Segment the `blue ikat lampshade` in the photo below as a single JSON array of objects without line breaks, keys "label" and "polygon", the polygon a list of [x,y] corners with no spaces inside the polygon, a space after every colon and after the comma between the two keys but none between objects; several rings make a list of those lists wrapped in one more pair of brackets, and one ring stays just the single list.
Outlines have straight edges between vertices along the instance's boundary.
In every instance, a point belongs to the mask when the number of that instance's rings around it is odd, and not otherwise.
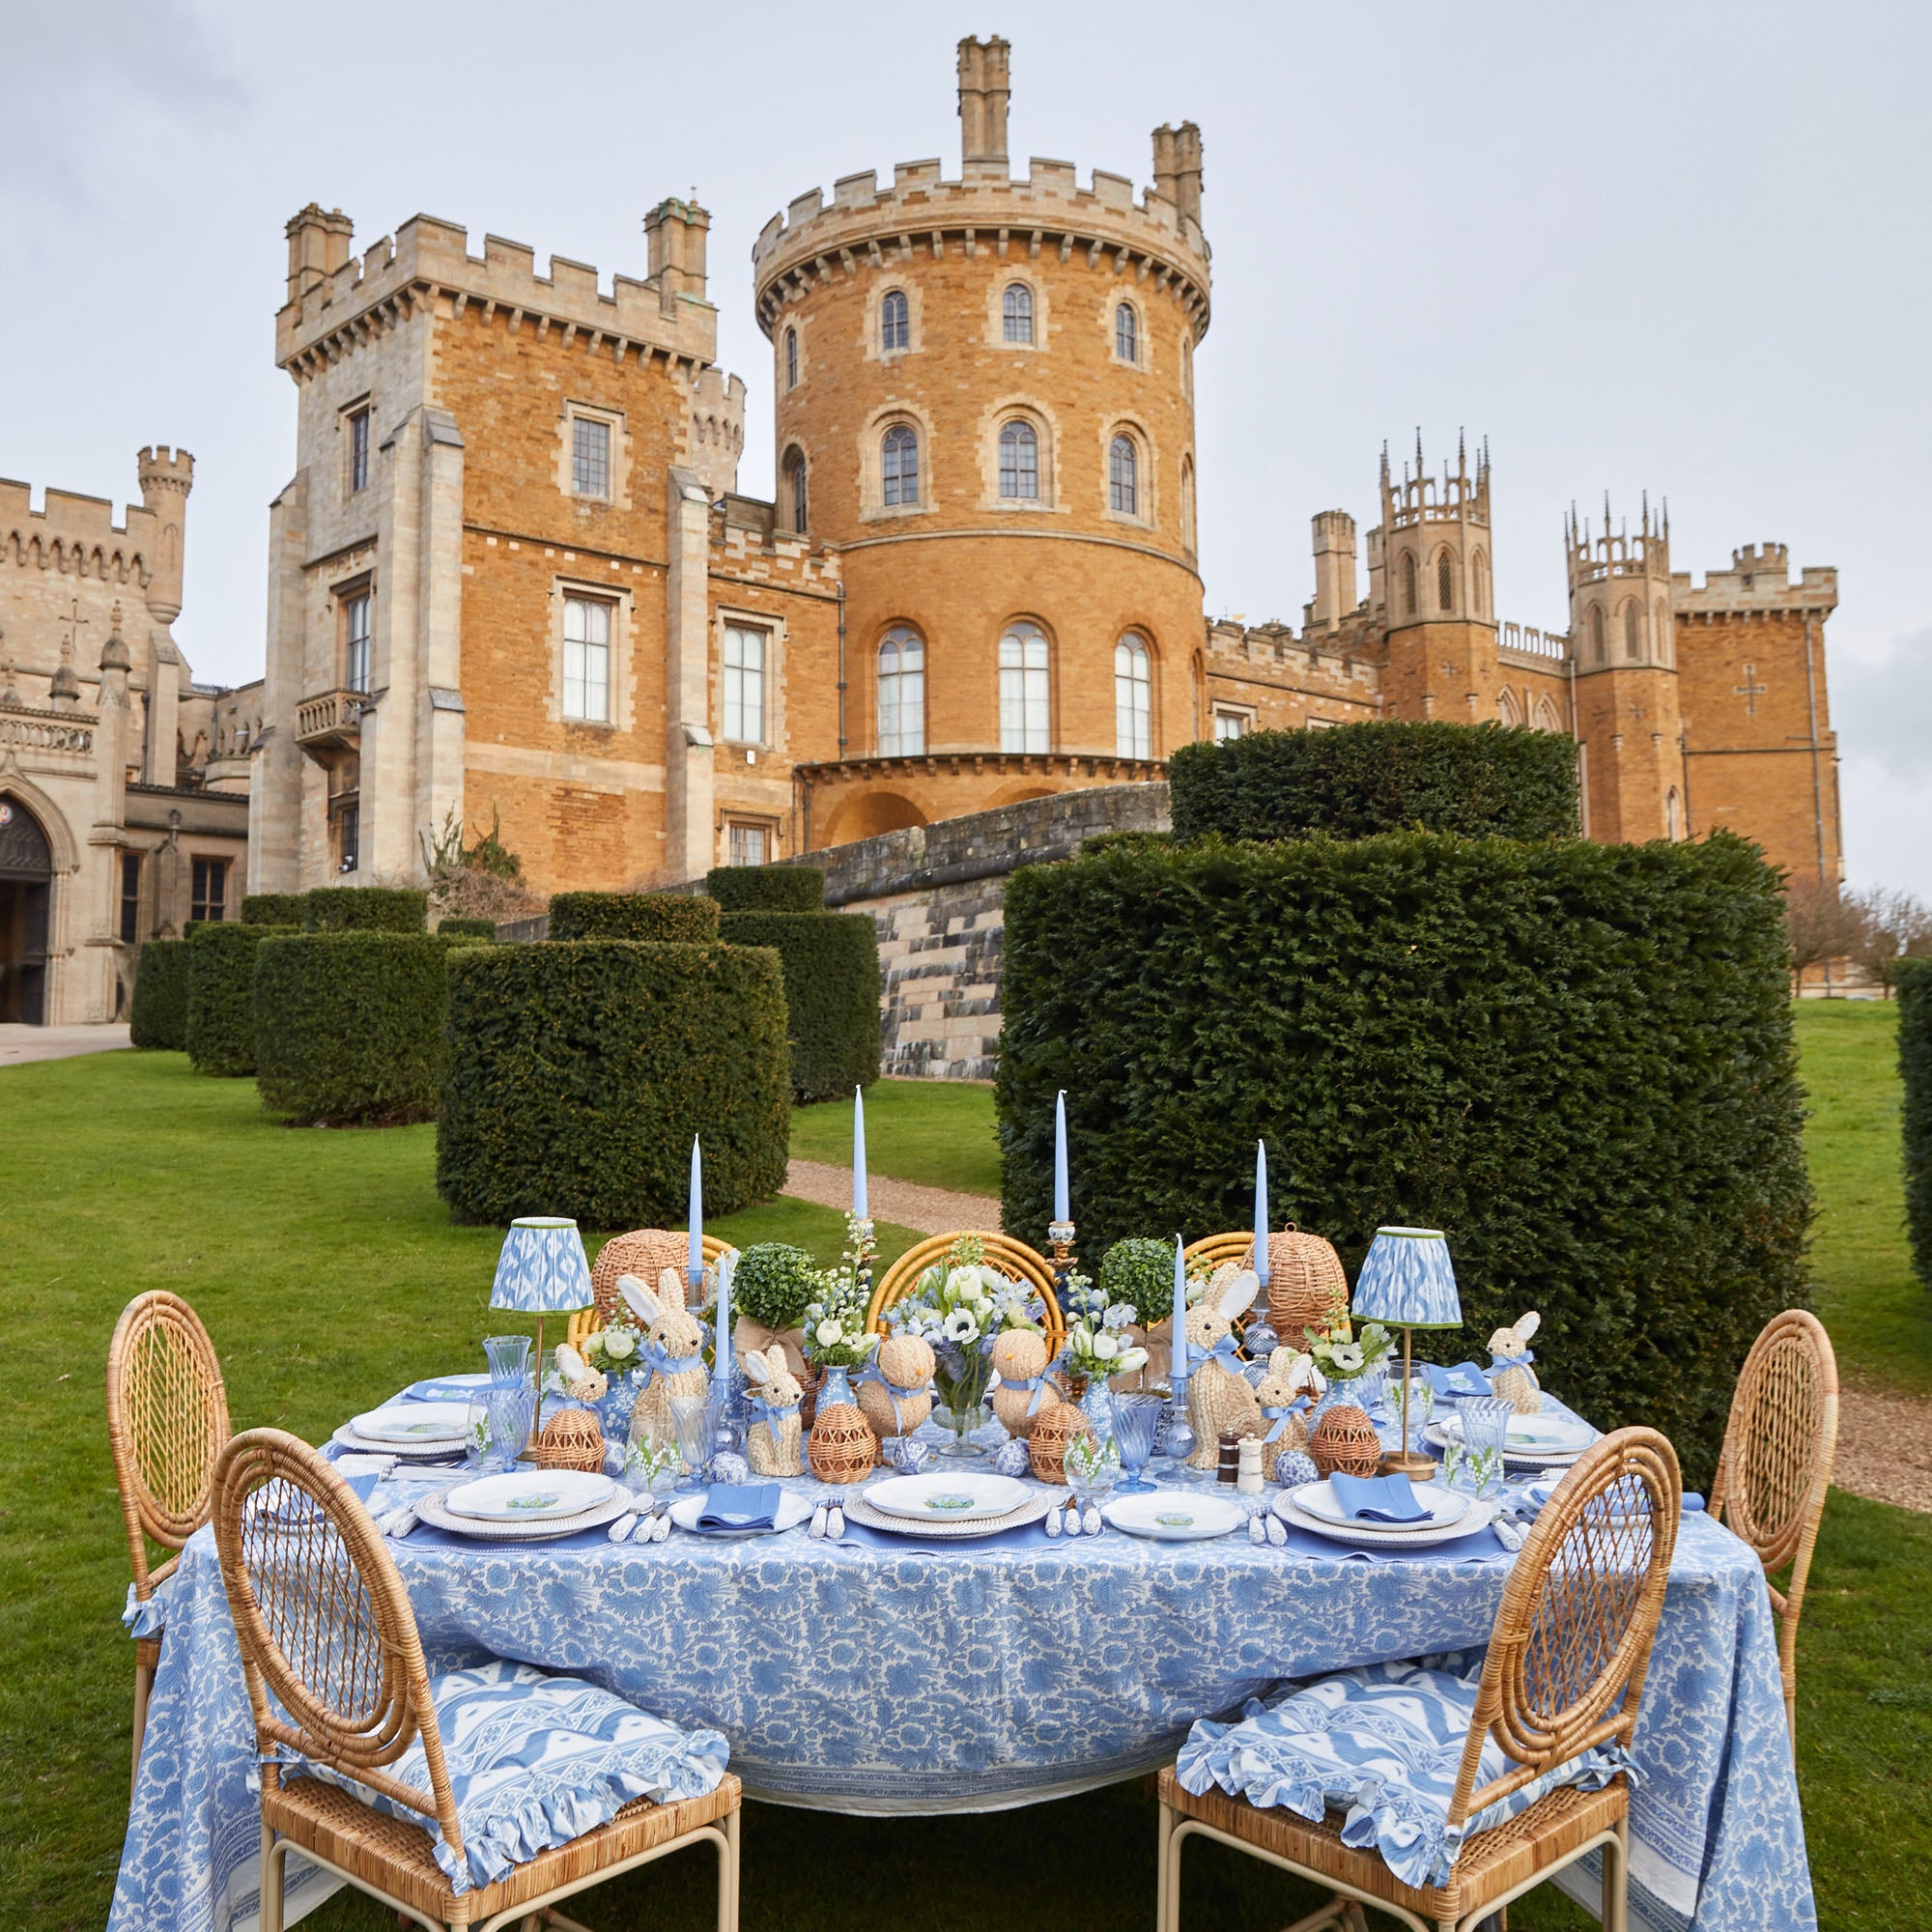
[{"label": "blue ikat lampshade", "polygon": [[1444,1236],[1440,1231],[1406,1227],[1379,1227],[1362,1265],[1351,1299],[1351,1315],[1357,1320],[1406,1327],[1444,1328],[1461,1326],[1463,1320],[1454,1270]]},{"label": "blue ikat lampshade", "polygon": [[490,1304],[494,1308],[537,1313],[572,1311],[591,1305],[594,1299],[590,1270],[576,1222],[566,1218],[530,1216],[517,1219],[511,1225],[499,1256]]}]

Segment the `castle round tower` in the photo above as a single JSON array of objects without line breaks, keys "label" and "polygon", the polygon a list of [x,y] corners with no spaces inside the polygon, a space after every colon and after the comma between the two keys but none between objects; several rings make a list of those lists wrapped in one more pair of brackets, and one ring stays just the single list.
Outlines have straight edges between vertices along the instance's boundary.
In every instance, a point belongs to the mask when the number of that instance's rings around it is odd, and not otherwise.
[{"label": "castle round tower", "polygon": [[1202,588],[1196,565],[1193,354],[1209,322],[1209,253],[1201,226],[1201,140],[1193,124],[1154,132],[1152,186],[1136,202],[1128,180],[1097,170],[1083,188],[1069,163],[1034,158],[1027,178],[1011,178],[1007,158],[1008,43],[959,43],[962,179],[944,181],[937,159],[899,164],[888,189],[869,171],[839,180],[829,206],[815,189],[767,224],[753,250],[756,314],[775,351],[779,525],[838,547],[846,590],[838,757],[801,768],[811,844],[829,843],[1078,785],[1153,776],[1173,747],[1198,736],[1193,668],[1203,638]]}]

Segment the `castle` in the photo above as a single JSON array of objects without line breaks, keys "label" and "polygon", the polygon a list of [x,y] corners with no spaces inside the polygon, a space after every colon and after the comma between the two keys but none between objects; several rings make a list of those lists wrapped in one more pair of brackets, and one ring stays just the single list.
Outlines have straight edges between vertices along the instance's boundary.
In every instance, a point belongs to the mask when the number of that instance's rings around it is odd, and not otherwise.
[{"label": "castle", "polygon": [[1670,567],[1667,519],[1641,505],[1635,529],[1568,518],[1569,631],[1556,635],[1496,618],[1488,452],[1381,466],[1378,523],[1365,533],[1339,508],[1313,518],[1315,595],[1294,627],[1206,621],[1198,560],[1194,360],[1212,315],[1199,128],[1155,129],[1150,186],[1037,156],[1016,177],[1006,150],[1010,49],[996,39],[959,43],[960,177],[921,159],[800,194],[755,238],[752,300],[772,353],[777,498],[737,493],[747,389],[718,368],[705,210],[671,198],[646,215],[647,273],[638,280],[554,256],[541,275],[530,248],[419,214],[355,256],[350,219],[312,203],[288,223],[288,279],[274,353],[298,392],[296,473],[271,509],[267,674],[249,742],[247,877],[256,892],[423,876],[426,842],[452,822],[499,828],[539,891],[683,881],[718,863],[757,863],[1063,791],[1159,778],[1174,747],[1197,738],[1388,719],[1501,720],[1577,738],[1589,837],[1642,840],[1735,827],[1789,869],[1836,880],[1842,868],[1823,645],[1835,571],[1789,572],[1782,545],[1744,548],[1700,585]]}]

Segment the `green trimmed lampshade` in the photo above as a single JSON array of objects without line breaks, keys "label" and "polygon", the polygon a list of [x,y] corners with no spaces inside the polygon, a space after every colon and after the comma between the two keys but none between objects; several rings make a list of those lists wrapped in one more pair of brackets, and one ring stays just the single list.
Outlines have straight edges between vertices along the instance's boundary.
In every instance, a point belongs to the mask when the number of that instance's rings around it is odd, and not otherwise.
[{"label": "green trimmed lampshade", "polygon": [[590,1270],[576,1221],[564,1217],[524,1217],[512,1222],[499,1256],[490,1304],[494,1308],[537,1313],[572,1311],[592,1305],[594,1298]]},{"label": "green trimmed lampshade", "polygon": [[1447,1328],[1462,1326],[1463,1319],[1454,1270],[1444,1236],[1440,1231],[1406,1227],[1379,1227],[1358,1275],[1351,1301],[1352,1318],[1404,1327]]}]

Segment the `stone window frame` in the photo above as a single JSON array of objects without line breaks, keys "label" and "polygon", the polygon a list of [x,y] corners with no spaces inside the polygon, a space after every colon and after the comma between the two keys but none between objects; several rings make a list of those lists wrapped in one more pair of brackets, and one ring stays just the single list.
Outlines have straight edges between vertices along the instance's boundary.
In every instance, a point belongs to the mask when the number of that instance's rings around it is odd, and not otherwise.
[{"label": "stone window frame", "polygon": [[[875,271],[867,289],[862,321],[863,337],[860,346],[863,359],[892,367],[907,356],[922,354],[925,348],[923,332],[923,290],[918,278],[905,271],[904,265],[895,265],[893,269]],[[908,311],[907,343],[904,348],[888,351],[883,348],[883,306],[886,296],[895,293],[905,296]]]},{"label": "stone window frame", "polygon": [[[574,732],[612,734],[633,729],[635,601],[631,587],[566,573],[553,575],[550,596],[550,663],[545,705],[548,721]],[[567,717],[563,710],[565,604],[571,599],[611,606],[609,678],[609,718],[603,721]]]},{"label": "stone window frame", "polygon": [[[1103,519],[1133,528],[1151,530],[1159,528],[1154,444],[1141,418],[1130,412],[1121,412],[1101,420],[1099,442],[1099,489]],[[1135,492],[1137,508],[1131,513],[1113,508],[1111,482],[1112,446],[1116,439],[1124,437],[1134,447],[1136,459]]]},{"label": "stone window frame", "polygon": [[1427,588],[1431,596],[1433,607],[1429,614],[1436,619],[1457,615],[1462,574],[1458,569],[1453,548],[1447,542],[1438,545],[1431,558]]},{"label": "stone window frame", "polygon": [[[811,509],[811,464],[804,445],[795,436],[787,439],[779,460],[778,480],[777,522],[782,534],[802,536],[810,533]],[[798,519],[797,482],[803,476],[805,520]]]},{"label": "stone window frame", "polygon": [[804,379],[803,348],[797,318],[787,320],[776,345],[780,363],[780,391],[787,394],[796,389]]},{"label": "stone window frame", "polygon": [[1646,612],[1641,598],[1635,594],[1624,598],[1620,612],[1624,653],[1624,661],[1631,664],[1641,663],[1645,656],[1642,634]]},{"label": "stone window frame", "polygon": [[[359,696],[371,696],[379,691],[375,677],[377,573],[372,564],[328,584],[327,590],[332,632],[332,689],[356,691]],[[351,683],[350,643],[350,606],[360,597],[367,600],[368,630],[367,635],[368,663],[363,685],[358,687]]]},{"label": "stone window frame", "polygon": [[1193,454],[1190,449],[1182,454],[1179,476],[1180,511],[1180,539],[1183,549],[1190,554],[1198,554],[1198,512],[1196,471]]},{"label": "stone window frame", "polygon": [[[712,611],[708,707],[716,745],[764,754],[777,753],[785,741],[784,679],[787,658],[787,624],[781,614],[748,606],[719,605]],[[725,737],[724,726],[725,633],[730,629],[760,631],[765,637],[762,704],[762,739],[754,741]]]},{"label": "stone window frame", "polygon": [[[337,431],[341,439],[342,464],[342,496],[345,506],[366,494],[374,475],[373,461],[376,451],[373,416],[373,391],[366,390],[338,407],[336,413]],[[358,417],[365,420],[364,481],[358,486],[355,479],[355,423]]]},{"label": "stone window frame", "polygon": [[[1257,707],[1212,698],[1209,709],[1208,727],[1210,742],[1226,742],[1229,738],[1249,735],[1259,727]],[[1236,724],[1239,728],[1231,733],[1223,733],[1219,727],[1224,721]]]},{"label": "stone window frame", "polygon": [[[994,655],[995,684],[995,721],[1000,739],[1000,752],[1009,755],[1053,755],[1059,746],[1062,710],[1057,681],[1062,652],[1056,631],[1041,614],[1024,610],[1010,613],[998,627]],[[1005,743],[1004,701],[1005,666],[1000,663],[1001,649],[1008,638],[1029,629],[1040,638],[1045,644],[1046,744],[1043,750],[1031,750],[1023,746],[1009,747]],[[1024,688],[1022,684],[1022,730],[1024,734]]]},{"label": "stone window frame", "polygon": [[[879,407],[863,422],[858,435],[859,518],[861,523],[901,520],[933,514],[938,506],[938,492],[934,484],[935,467],[934,433],[929,413],[919,405],[895,400]],[[918,439],[920,500],[915,503],[884,503],[882,443],[887,432],[899,423],[913,429]]]},{"label": "stone window frame", "polygon": [[[571,503],[593,504],[622,510],[634,508],[631,496],[632,441],[625,411],[583,399],[566,396],[557,418],[555,481],[559,493]],[[610,486],[608,495],[596,496],[579,493],[574,488],[574,424],[579,419],[605,423],[610,431]]]},{"label": "stone window frame", "polygon": [[[1061,485],[1059,418],[1056,412],[1035,394],[1009,394],[997,400],[982,413],[980,427],[980,508],[994,513],[1022,515],[1065,513]],[[1000,435],[1008,423],[1023,419],[1035,432],[1037,455],[1039,495],[1032,498],[1000,496]]]},{"label": "stone window frame", "polygon": [[[1151,759],[1156,755],[1154,748],[1160,741],[1158,653],[1151,627],[1138,622],[1131,622],[1121,628],[1116,637],[1113,668],[1116,719],[1116,755]],[[1120,742],[1120,695],[1121,673],[1119,654],[1122,646],[1138,646],[1145,668],[1146,677],[1148,750],[1142,753],[1122,749]]]},{"label": "stone window frame", "polygon": [[1470,616],[1481,619],[1489,619],[1492,614],[1492,588],[1490,563],[1485,550],[1479,545],[1472,553],[1469,560],[1468,577]]},{"label": "stone window frame", "polygon": [[[926,755],[929,710],[928,681],[931,666],[932,647],[924,626],[909,618],[895,617],[882,625],[870,655],[871,713],[874,754],[880,757],[910,757]],[[880,664],[886,646],[900,639],[902,634],[918,644],[920,651],[919,751],[886,750],[880,721],[883,685]],[[898,696],[903,720],[902,683]],[[902,665],[897,676],[906,676]],[[899,735],[904,736],[903,721]]]},{"label": "stone window frame", "polygon": [[1654,615],[1657,662],[1665,668],[1675,668],[1674,623],[1667,600],[1660,595],[1654,608]]},{"label": "stone window frame", "polygon": [[[1151,373],[1151,342],[1146,306],[1137,295],[1124,288],[1115,288],[1110,293],[1111,298],[1101,305],[1101,315],[1109,359],[1114,366],[1131,369],[1144,374]],[[1132,358],[1120,356],[1118,345],[1118,314],[1122,307],[1133,314],[1137,355]]]},{"label": "stone window frame", "polygon": [[[725,807],[720,810],[717,830],[718,836],[717,858],[720,865],[733,865],[741,863],[770,863],[781,857],[781,815],[734,807]],[[730,857],[730,836],[733,831],[755,831],[763,835],[766,841],[766,856],[763,862],[742,862]]]},{"label": "stone window frame", "polygon": [[[1030,263],[999,259],[987,288],[987,342],[990,347],[1009,355],[1044,354],[1049,349],[1051,333],[1051,305],[1046,280]],[[1027,342],[1007,341],[1004,330],[1004,299],[1007,290],[1016,284],[1027,288],[1033,297],[1033,322],[1032,340]]]}]

